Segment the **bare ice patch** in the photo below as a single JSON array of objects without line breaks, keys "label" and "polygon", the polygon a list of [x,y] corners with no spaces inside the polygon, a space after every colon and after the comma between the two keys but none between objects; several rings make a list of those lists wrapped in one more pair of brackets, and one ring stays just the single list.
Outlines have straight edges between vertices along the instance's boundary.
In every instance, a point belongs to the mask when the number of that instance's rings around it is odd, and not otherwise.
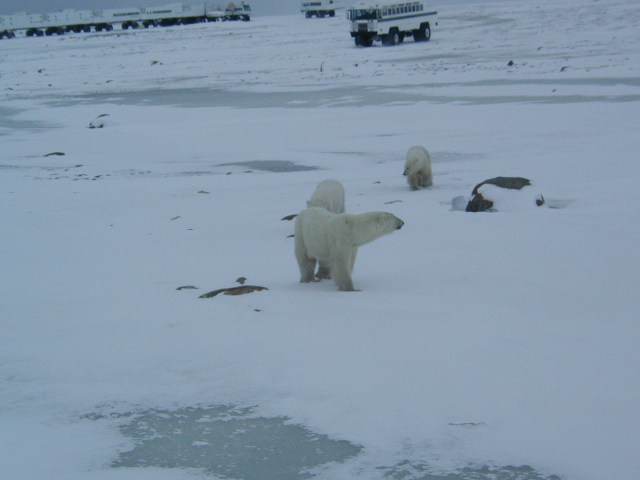
[{"label": "bare ice patch", "polygon": [[[314,433],[302,426],[289,423],[287,417],[260,417],[250,408],[243,408],[227,405],[187,407],[172,410],[153,409],[121,414],[111,414],[110,417],[127,418],[127,422],[119,427],[122,435],[133,440],[135,445],[133,449],[120,453],[110,466],[115,468],[130,467],[147,467],[201,469],[207,474],[228,478],[247,480],[300,480],[313,477],[309,470],[330,462],[341,462],[359,454],[362,447],[343,440],[334,440],[325,435]],[[88,418],[98,420],[106,417],[100,414],[91,414]]]},{"label": "bare ice patch", "polygon": [[220,164],[217,166],[241,166],[253,169],[278,173],[317,170],[319,167],[300,165],[295,163],[295,162],[283,160],[252,160],[254,161],[236,162]]},{"label": "bare ice patch", "polygon": [[422,464],[413,464],[407,461],[390,468],[386,471],[385,478],[392,480],[503,480],[561,480],[561,477],[554,475],[545,475],[538,472],[529,466],[504,466],[500,467],[490,466],[466,467],[454,473],[429,473],[429,467]]},{"label": "bare ice patch", "polygon": [[21,112],[21,110],[0,106],[0,136],[7,135],[12,130],[36,131],[53,126],[43,121],[33,120],[24,120],[15,118],[17,114]]}]

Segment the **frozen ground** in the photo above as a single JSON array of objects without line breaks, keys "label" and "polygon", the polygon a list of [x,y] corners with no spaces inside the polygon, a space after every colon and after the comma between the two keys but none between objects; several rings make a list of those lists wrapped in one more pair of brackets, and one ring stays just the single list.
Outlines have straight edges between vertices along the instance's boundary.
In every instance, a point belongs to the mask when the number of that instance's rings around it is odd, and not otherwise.
[{"label": "frozen ground", "polygon": [[[18,39],[0,42],[0,191],[2,280],[0,306],[0,478],[33,480],[162,480],[227,478],[245,480],[551,480],[636,480],[640,470],[638,285],[640,274],[638,209],[640,73],[640,5],[631,0],[439,3],[440,23],[430,42],[364,49],[353,47],[344,18],[306,20],[300,16],[259,17],[252,21],[133,32]],[[406,221],[403,229],[361,248],[353,275],[357,293],[338,293],[331,281],[301,285],[293,252],[292,223],[280,219],[303,208],[317,182],[333,177],[345,184],[347,211],[388,210]],[[548,203],[541,208],[505,197],[494,214],[455,211],[451,199],[468,195],[478,182],[500,175],[530,177],[529,195],[543,194]],[[404,152],[413,144],[423,144],[433,153],[434,187],[410,192],[402,174]],[[239,276],[268,289],[241,296],[197,297],[210,290],[233,286]],[[105,128],[86,128],[101,114]]]}]

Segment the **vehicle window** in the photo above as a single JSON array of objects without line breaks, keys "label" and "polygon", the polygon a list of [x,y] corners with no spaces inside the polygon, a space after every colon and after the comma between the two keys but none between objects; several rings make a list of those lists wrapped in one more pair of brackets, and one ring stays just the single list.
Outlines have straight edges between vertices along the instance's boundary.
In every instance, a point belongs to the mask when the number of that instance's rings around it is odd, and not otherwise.
[{"label": "vehicle window", "polygon": [[373,20],[377,18],[377,13],[375,9],[359,9],[355,10],[351,10],[349,13],[350,20]]}]

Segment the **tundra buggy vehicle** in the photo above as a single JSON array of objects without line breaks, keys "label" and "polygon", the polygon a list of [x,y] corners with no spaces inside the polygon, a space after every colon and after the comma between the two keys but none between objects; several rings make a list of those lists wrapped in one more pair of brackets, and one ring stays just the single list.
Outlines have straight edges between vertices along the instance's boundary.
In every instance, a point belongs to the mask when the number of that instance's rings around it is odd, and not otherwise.
[{"label": "tundra buggy vehicle", "polygon": [[351,35],[354,39],[356,46],[371,46],[374,40],[379,40],[385,45],[396,45],[403,41],[405,37],[410,36],[417,42],[430,40],[431,34],[431,29],[437,25],[437,12],[426,9],[423,0],[400,2],[396,1],[378,2],[374,0],[364,0],[355,4],[347,10],[347,17],[351,24]]},{"label": "tundra buggy vehicle", "polygon": [[304,13],[306,18],[310,18],[315,15],[316,17],[321,18],[326,17],[324,16],[334,17],[336,10],[343,7],[339,4],[339,0],[302,0],[301,5],[301,12]]},{"label": "tundra buggy vehicle", "polygon": [[245,4],[244,2],[241,2],[237,5],[230,1],[225,10],[225,15],[224,20],[236,20],[249,21],[250,19],[251,8],[249,4]]}]

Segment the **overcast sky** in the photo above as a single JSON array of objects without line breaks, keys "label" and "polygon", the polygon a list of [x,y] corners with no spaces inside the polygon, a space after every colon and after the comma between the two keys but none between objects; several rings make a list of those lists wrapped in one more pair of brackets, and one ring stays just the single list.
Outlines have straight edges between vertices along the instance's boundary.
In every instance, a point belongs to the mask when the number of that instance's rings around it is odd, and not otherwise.
[{"label": "overcast sky", "polygon": [[[0,0],[0,15],[19,12],[36,13],[43,13],[57,11],[68,8],[79,9],[97,9],[144,6],[159,6],[174,3],[205,3],[197,0]],[[268,14],[299,13],[300,0],[249,0],[248,2],[252,7],[253,13],[259,15]],[[209,0],[213,4],[226,5],[231,0]]]}]

